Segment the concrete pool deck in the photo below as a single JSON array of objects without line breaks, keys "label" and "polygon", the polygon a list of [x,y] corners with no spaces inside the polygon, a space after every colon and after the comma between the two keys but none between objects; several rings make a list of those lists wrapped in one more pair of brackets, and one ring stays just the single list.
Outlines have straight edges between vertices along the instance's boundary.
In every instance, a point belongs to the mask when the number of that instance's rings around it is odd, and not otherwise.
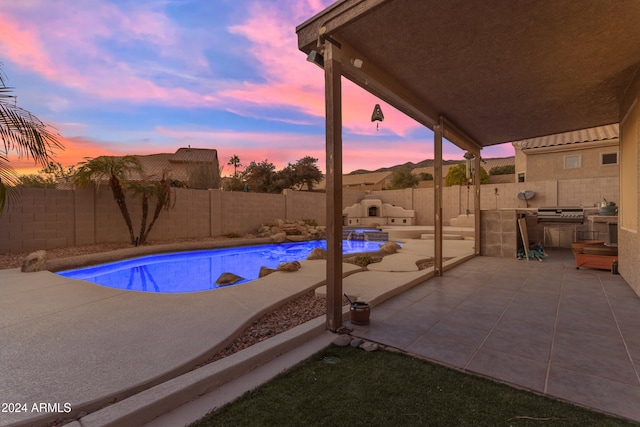
[{"label": "concrete pool deck", "polygon": [[[302,261],[303,268],[294,273],[277,272],[258,280],[237,286],[186,294],[154,294],[113,289],[63,277],[50,272],[21,273],[19,269],[0,270],[0,366],[2,370],[0,385],[0,401],[5,402],[25,403],[29,411],[21,413],[2,413],[0,426],[21,425],[84,415],[81,425],[125,425],[113,412],[132,400],[126,398],[185,374],[213,353],[222,349],[251,322],[282,303],[324,285],[326,261]],[[404,272],[361,272],[359,267],[344,263],[344,292],[376,304],[430,277],[432,269]],[[300,340],[279,347],[262,358],[274,358],[324,331],[324,318],[305,327],[309,329]],[[473,242],[450,242],[445,248],[445,255],[454,256],[472,252]],[[34,412],[33,405],[42,403],[64,410],[64,404],[68,402],[74,412],[57,414]],[[432,242],[424,241],[404,249],[411,257],[420,252],[427,258]],[[247,372],[265,361],[258,357],[235,369]],[[107,403],[122,400],[110,410],[94,412]],[[224,363],[215,363],[208,369],[219,369]],[[136,418],[130,425],[139,425],[142,419]],[[242,372],[230,373],[227,381]]]}]

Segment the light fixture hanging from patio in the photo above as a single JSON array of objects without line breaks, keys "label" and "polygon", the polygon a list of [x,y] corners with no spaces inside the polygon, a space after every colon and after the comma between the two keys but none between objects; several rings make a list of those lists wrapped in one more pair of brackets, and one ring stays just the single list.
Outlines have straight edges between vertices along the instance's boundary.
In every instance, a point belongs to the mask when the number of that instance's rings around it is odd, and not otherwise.
[{"label": "light fixture hanging from patio", "polygon": [[[376,104],[373,111],[371,119],[372,122],[376,121],[380,121],[381,123],[384,119],[384,116],[382,112],[381,108],[379,104]],[[376,130],[378,130],[378,123],[376,123]]]}]

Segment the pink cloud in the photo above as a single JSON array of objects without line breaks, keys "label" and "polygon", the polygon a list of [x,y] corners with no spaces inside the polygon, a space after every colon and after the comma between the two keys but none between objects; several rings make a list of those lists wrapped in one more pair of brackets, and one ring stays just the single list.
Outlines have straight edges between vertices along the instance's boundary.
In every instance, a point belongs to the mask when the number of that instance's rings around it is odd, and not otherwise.
[{"label": "pink cloud", "polygon": [[[57,140],[64,146],[64,150],[56,150],[53,154],[53,160],[64,166],[68,166],[75,165],[79,162],[84,161],[86,157],[92,158],[102,155],[121,155],[126,154],[105,147],[105,143],[87,138],[79,137],[71,138],[61,137]],[[34,174],[41,170],[42,166],[35,163],[32,159],[24,157],[20,158],[15,155],[10,155],[9,160],[12,167],[20,174]]]},{"label": "pink cloud", "polygon": [[[324,77],[321,69],[305,61],[304,54],[297,49],[297,37],[292,28],[310,15],[308,9],[304,13],[298,8],[299,13],[286,14],[285,9],[265,3],[254,3],[248,10],[248,17],[243,23],[230,28],[231,32],[245,36],[253,45],[249,51],[260,65],[266,81],[262,83],[245,83],[241,86],[221,91],[219,95],[232,101],[256,106],[275,105],[298,109],[307,114],[317,117],[325,117],[324,96]],[[350,132],[356,134],[370,134],[376,130],[370,121],[371,113],[375,104],[380,103],[385,111],[385,132],[403,136],[420,125],[347,80],[343,78],[343,126]],[[320,2],[312,2],[312,7],[323,6]]]},{"label": "pink cloud", "polygon": [[[24,5],[4,8],[5,12],[0,12],[0,47],[5,58],[56,83],[78,90],[95,97],[145,103],[158,103],[183,106],[193,106],[212,105],[211,98],[204,96],[198,91],[190,91],[179,87],[161,86],[147,77],[148,68],[140,69],[117,58],[99,44],[103,41],[118,42],[126,44],[133,40],[139,40],[156,47],[161,54],[178,59],[196,69],[204,69],[206,62],[197,50],[184,49],[177,35],[178,31],[162,13],[139,6],[125,11],[113,5],[100,2],[87,3],[84,9],[82,3],[57,2],[49,1],[44,5],[35,1]],[[51,7],[69,11],[33,19]]]}]

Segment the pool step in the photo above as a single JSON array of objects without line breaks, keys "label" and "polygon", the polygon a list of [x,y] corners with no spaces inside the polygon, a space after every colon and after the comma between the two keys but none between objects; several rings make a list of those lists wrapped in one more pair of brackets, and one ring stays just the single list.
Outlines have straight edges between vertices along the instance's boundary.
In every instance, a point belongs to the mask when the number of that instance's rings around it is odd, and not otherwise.
[{"label": "pool step", "polygon": [[343,231],[343,240],[368,241],[382,241],[386,242],[389,238],[389,233],[385,232],[377,231],[357,231],[345,229]]}]

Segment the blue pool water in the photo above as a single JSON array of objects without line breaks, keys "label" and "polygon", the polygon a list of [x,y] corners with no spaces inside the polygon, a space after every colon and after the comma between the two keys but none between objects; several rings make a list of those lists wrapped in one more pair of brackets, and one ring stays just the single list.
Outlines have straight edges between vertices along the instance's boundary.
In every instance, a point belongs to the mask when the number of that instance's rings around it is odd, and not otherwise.
[{"label": "blue pool water", "polygon": [[[305,242],[249,246],[153,255],[89,267],[59,272],[57,274],[70,278],[84,280],[112,288],[147,292],[170,293],[195,292],[214,289],[219,287],[215,282],[222,273],[229,272],[245,278],[244,282],[257,279],[262,266],[276,268],[280,263],[306,259],[312,250],[318,247],[326,249],[326,241],[319,240]],[[352,253],[377,251],[383,242],[355,241],[343,240],[343,253]]]}]

